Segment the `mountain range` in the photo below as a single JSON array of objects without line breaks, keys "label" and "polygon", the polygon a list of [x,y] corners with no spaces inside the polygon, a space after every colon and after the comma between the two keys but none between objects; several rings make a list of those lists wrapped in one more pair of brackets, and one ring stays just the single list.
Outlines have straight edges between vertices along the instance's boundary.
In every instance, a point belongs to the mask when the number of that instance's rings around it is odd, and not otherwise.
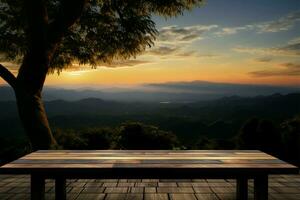
[{"label": "mountain range", "polygon": [[[195,81],[191,82],[174,82],[164,83],[146,84],[129,87],[122,86],[108,87],[99,86],[73,87],[59,86],[61,87],[45,87],[43,95],[45,101],[59,100],[76,101],[87,98],[98,98],[103,100],[127,102],[165,102],[167,103],[172,102],[179,103],[194,102],[206,100],[213,100],[229,96],[252,97],[263,95],[267,96],[276,93],[284,94],[300,92],[300,87],[292,86],[279,86],[259,85],[241,84],[221,83],[217,83],[201,81]],[[12,89],[6,86],[0,86],[0,101],[5,101],[16,100]]]}]

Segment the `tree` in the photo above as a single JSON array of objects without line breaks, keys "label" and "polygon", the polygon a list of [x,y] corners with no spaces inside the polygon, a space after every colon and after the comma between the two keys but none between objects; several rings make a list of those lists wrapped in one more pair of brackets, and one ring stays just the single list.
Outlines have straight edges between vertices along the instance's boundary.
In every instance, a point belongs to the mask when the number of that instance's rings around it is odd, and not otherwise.
[{"label": "tree", "polygon": [[260,137],[258,129],[260,121],[258,118],[250,118],[252,119],[247,120],[243,126],[241,128],[236,138],[237,148],[240,149],[259,149],[260,147],[260,141],[259,137]]},{"label": "tree", "polygon": [[42,100],[41,94],[47,74],[56,70],[61,70],[72,64],[88,64],[95,66],[100,63],[109,62],[115,59],[127,59],[145,50],[147,46],[152,46],[157,32],[155,24],[151,19],[151,15],[174,16],[201,4],[203,0],[83,0],[0,0],[0,56],[2,60],[20,63],[19,69],[16,77],[4,66],[0,64],[0,76],[14,89],[20,117],[33,149],[46,149],[56,147],[56,142],[52,134]]},{"label": "tree", "polygon": [[300,166],[300,117],[296,117],[291,119],[286,120],[280,125],[282,134],[283,135],[283,139],[285,150],[285,158],[289,161],[299,166]]},{"label": "tree", "polygon": [[281,156],[282,143],[281,142],[281,137],[280,133],[278,129],[271,121],[262,119],[254,118],[252,118],[245,123],[240,130],[238,135],[237,136],[237,148],[242,149],[259,149],[266,152],[277,156]]},{"label": "tree", "polygon": [[87,128],[78,130],[70,129],[63,130],[61,129],[54,129],[53,134],[56,140],[60,145],[61,148],[66,149],[109,149],[112,145],[113,137],[116,135],[113,129],[109,128],[101,127],[97,127],[95,128]]},{"label": "tree", "polygon": [[211,149],[216,149],[217,145],[216,140],[212,139],[209,139],[209,138],[205,136],[201,136],[198,140],[195,145],[196,149],[204,150]]},{"label": "tree", "polygon": [[137,149],[137,150],[144,149],[174,149],[179,147],[179,142],[175,134],[165,131],[161,130],[157,127],[136,122],[128,122],[120,125],[120,131],[119,136],[117,141],[119,148],[124,149],[128,149],[132,150]]}]

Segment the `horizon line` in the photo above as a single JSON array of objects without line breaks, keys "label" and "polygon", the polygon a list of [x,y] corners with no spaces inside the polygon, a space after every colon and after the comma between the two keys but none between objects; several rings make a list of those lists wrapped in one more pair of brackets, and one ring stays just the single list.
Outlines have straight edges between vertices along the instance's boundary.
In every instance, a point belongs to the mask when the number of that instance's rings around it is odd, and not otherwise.
[{"label": "horizon line", "polygon": [[[131,88],[145,86],[149,86],[169,84],[188,84],[197,83],[220,84],[232,85],[243,86],[256,86],[260,87],[262,86],[269,87],[296,88],[300,88],[300,83],[298,84],[274,84],[250,83],[246,83],[226,82],[222,82],[202,80],[193,80],[191,81],[176,81],[156,82],[150,82],[140,83],[130,84],[126,83],[122,84],[113,84],[115,83],[109,84],[59,84],[46,84],[45,83],[44,88],[51,88],[78,87],[76,88],[89,87],[93,88],[96,87],[118,87]],[[0,87],[10,87],[9,84],[5,83],[0,83]]]}]

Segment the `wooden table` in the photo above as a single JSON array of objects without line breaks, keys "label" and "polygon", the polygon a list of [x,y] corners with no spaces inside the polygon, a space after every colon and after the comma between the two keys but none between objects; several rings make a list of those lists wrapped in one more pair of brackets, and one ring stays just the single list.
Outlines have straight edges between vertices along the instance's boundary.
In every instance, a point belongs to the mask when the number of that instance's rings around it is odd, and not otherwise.
[{"label": "wooden table", "polygon": [[45,195],[45,179],[55,179],[55,191],[56,199],[62,200],[66,199],[66,179],[75,178],[124,178],[128,179],[133,178],[151,178],[162,179],[164,178],[173,179],[223,178],[232,178],[237,179],[237,199],[244,200],[248,198],[248,179],[254,179],[254,197],[258,200],[268,200],[268,175],[273,174],[295,174],[299,173],[298,168],[260,151],[252,150],[192,150],[188,151],[182,150],[175,151],[161,150],[42,150],[32,153],[5,165],[0,168],[0,173],[11,174],[31,174],[31,199],[38,200],[44,199]]}]

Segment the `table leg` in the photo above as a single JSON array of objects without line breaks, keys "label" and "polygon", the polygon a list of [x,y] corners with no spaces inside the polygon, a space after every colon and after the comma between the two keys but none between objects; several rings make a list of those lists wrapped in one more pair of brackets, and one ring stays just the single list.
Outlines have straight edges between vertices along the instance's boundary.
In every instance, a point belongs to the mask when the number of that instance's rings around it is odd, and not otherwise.
[{"label": "table leg", "polygon": [[58,200],[66,200],[66,179],[64,178],[56,178],[55,181],[55,199]]},{"label": "table leg", "polygon": [[31,200],[44,200],[45,198],[45,178],[37,174],[31,174]]},{"label": "table leg", "polygon": [[257,200],[268,200],[268,175],[261,175],[263,176],[259,176],[255,178],[254,179],[254,199]]},{"label": "table leg", "polygon": [[238,179],[237,177],[236,194],[236,199],[239,200],[247,200],[248,198],[248,179],[245,177],[239,177]]}]

